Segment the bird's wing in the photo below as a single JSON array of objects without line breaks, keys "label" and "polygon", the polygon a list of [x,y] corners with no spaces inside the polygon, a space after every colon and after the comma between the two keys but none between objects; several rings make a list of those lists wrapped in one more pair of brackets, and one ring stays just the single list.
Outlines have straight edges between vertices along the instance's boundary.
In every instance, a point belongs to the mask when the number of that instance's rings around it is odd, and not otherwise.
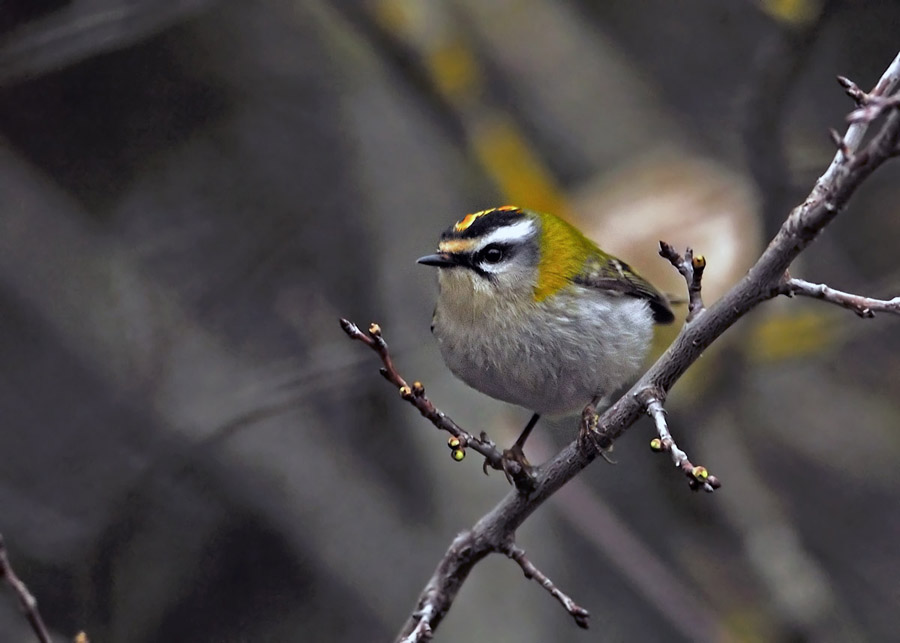
[{"label": "bird's wing", "polygon": [[647,281],[631,269],[629,265],[613,256],[589,258],[583,269],[575,278],[575,283],[584,286],[647,300],[651,308],[656,323],[667,324],[674,320],[674,316],[667,298],[657,290]]}]

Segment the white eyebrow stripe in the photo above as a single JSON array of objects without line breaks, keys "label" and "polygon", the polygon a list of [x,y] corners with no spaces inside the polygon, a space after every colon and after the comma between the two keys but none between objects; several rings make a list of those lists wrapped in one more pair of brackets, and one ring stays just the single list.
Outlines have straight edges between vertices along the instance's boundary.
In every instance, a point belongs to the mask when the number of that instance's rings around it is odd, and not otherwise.
[{"label": "white eyebrow stripe", "polygon": [[493,243],[514,243],[523,241],[532,235],[535,230],[535,224],[529,220],[523,220],[511,225],[501,227],[491,232],[482,239],[477,249],[480,250]]}]

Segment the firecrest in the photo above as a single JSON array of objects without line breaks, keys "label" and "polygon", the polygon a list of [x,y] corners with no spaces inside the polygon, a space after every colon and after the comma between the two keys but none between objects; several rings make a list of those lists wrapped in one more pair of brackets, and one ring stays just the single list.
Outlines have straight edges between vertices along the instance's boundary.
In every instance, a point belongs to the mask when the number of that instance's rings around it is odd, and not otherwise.
[{"label": "firecrest", "polygon": [[624,262],[604,252],[575,227],[556,216],[508,205],[467,215],[442,233],[437,253],[418,258],[418,263],[438,267],[440,290],[431,328],[448,368],[466,384],[490,396],[535,412],[513,449],[513,454],[523,459],[522,446],[541,415],[564,415],[580,411],[588,404],[612,393],[636,375],[651,342],[653,323],[669,323],[675,318],[666,298]]}]

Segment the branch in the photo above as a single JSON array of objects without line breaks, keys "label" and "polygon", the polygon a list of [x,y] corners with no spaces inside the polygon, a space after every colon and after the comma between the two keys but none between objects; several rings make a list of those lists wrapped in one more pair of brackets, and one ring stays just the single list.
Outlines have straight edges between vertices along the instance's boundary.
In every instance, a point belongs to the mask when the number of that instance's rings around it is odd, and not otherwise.
[{"label": "branch", "polygon": [[873,318],[876,312],[890,313],[900,315],[900,295],[889,300],[881,300],[853,294],[834,289],[824,284],[815,284],[801,279],[787,278],[781,288],[779,293],[790,297],[797,295],[823,300],[853,311],[862,318]]},{"label": "branch", "polygon": [[534,484],[531,475],[517,460],[502,457],[502,453],[483,431],[478,438],[463,429],[437,408],[433,404],[425,395],[425,389],[421,382],[416,381],[410,386],[395,368],[387,344],[377,323],[372,323],[369,327],[367,333],[363,333],[355,324],[345,319],[340,319],[340,324],[345,333],[352,339],[363,342],[379,355],[383,364],[379,372],[387,380],[398,387],[401,398],[413,405],[427,419],[438,429],[450,433],[451,437],[448,442],[453,460],[460,461],[465,457],[465,448],[470,448],[484,456],[483,470],[487,474],[487,467],[504,472],[513,482],[518,489],[529,489]]},{"label": "branch", "polygon": [[[647,410],[656,419],[660,416],[661,401],[673,385],[713,342],[745,314],[763,302],[782,294],[785,274],[793,261],[843,209],[860,184],[876,169],[895,154],[900,140],[900,112],[891,108],[877,133],[860,149],[868,121],[854,122],[841,140],[842,145],[831,164],[813,188],[808,198],[791,212],[763,254],[745,276],[718,301],[684,326],[670,347],[627,393],[622,396],[596,420],[596,444],[606,446],[613,443]],[[441,560],[418,600],[417,608],[403,626],[398,640],[410,642],[426,640],[450,608],[459,589],[476,563],[489,554],[507,552],[517,529],[542,503],[595,459],[599,452],[589,441],[576,439],[537,470],[532,493],[511,492],[468,531],[457,537]],[[899,53],[870,95],[890,96],[900,81],[900,57]],[[666,424],[657,422],[657,429],[667,434]]]},{"label": "branch", "polygon": [[21,608],[38,639],[42,643],[52,643],[51,639],[37,607],[37,602],[24,583],[15,573],[9,561],[7,552],[2,535],[0,535],[0,577],[4,577],[16,594]]},{"label": "branch", "polygon": [[401,643],[415,643],[421,641],[429,641],[433,633],[430,626],[430,623],[433,616],[434,604],[428,603],[415,613],[419,621],[416,626],[408,636],[402,639]]}]

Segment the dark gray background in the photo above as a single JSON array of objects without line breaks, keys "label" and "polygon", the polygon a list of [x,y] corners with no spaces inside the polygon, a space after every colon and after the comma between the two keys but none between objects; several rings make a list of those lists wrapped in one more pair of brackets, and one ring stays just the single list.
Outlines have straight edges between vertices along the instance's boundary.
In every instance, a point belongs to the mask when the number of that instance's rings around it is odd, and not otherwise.
[{"label": "dark gray background", "polygon": [[[850,104],[832,78],[841,72],[869,88],[897,52],[900,4],[827,2],[821,19],[792,26],[762,13],[755,2],[443,2],[6,1],[0,10],[0,527],[19,571],[61,641],[84,628],[95,641],[349,641],[389,640],[453,536],[489,509],[509,488],[502,476],[484,477],[475,456],[454,464],[439,436],[377,376],[374,355],[341,333],[337,317],[380,322],[407,377],[421,379],[442,409],[472,428],[508,442],[527,415],[464,388],[446,373],[427,330],[435,291],[432,272],[413,263],[432,250],[441,229],[467,212],[518,200],[527,207],[527,179],[509,187],[479,152],[485,115],[504,115],[556,187],[547,199],[573,204],[583,223],[600,216],[612,182],[628,204],[658,189],[660,165],[645,162],[660,147],[672,154],[662,167],[707,167],[665,189],[692,195],[706,179],[746,211],[733,238],[687,239],[710,257],[708,279],[732,280],[832,156],[827,127],[841,128]],[[505,559],[478,566],[438,633],[436,641],[890,640],[900,623],[900,335],[898,321],[883,315],[869,322],[813,301],[777,302],[753,313],[678,386],[670,404],[670,423],[683,445],[725,483],[715,496],[693,495],[664,459],[646,447],[652,431],[645,422],[616,445],[617,466],[596,465],[535,515],[518,535],[534,562],[589,611],[594,629],[580,632],[560,607]],[[794,274],[871,295],[894,296],[898,291],[898,166],[880,171]],[[484,82],[458,93],[441,91],[431,62],[444,46],[472,58]],[[29,640],[10,592],[0,601],[0,639]],[[669,230],[707,211],[663,200],[657,210]],[[538,432],[536,451],[572,437],[572,422]],[[735,242],[744,255],[733,266],[711,260],[717,248]],[[630,250],[658,275],[650,227],[646,242]]]}]

